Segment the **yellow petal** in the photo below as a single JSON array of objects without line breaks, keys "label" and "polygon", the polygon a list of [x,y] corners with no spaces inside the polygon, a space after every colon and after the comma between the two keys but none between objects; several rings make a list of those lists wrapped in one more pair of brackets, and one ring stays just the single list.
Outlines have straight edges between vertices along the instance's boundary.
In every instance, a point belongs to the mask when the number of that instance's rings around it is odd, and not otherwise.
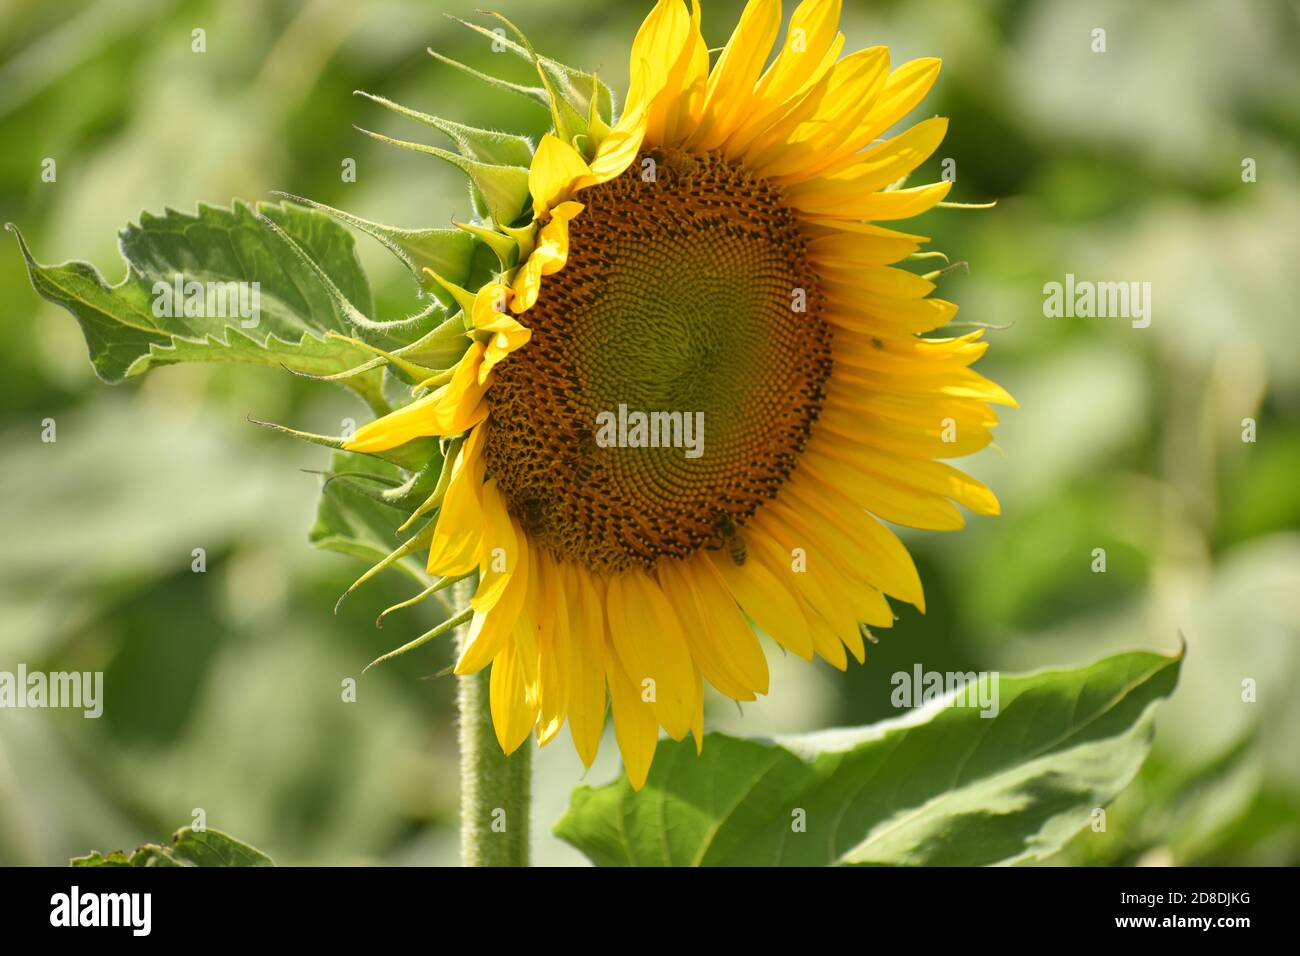
[{"label": "yellow petal", "polygon": [[859,288],[847,287],[827,278],[822,287],[832,307],[824,314],[827,320],[841,328],[886,340],[911,339],[918,334],[934,330],[949,324],[958,310],[956,304],[933,297],[904,299],[871,294]]},{"label": "yellow petal", "polygon": [[509,287],[501,283],[489,283],[480,288],[475,298],[471,312],[472,323],[476,331],[488,333],[489,337],[485,343],[484,356],[478,371],[478,382],[483,385],[497,363],[530,340],[532,332],[507,313],[513,293]]},{"label": "yellow petal", "polygon": [[569,622],[569,609],[563,584],[557,564],[545,550],[535,552],[541,601],[537,622],[538,680],[538,697],[539,709],[537,731],[539,745],[545,746],[558,734],[564,723],[568,708],[569,686],[573,666],[572,661]]},{"label": "yellow petal", "polygon": [[776,59],[760,80],[753,96],[765,106],[776,106],[791,98],[807,87],[821,65],[827,53],[835,43],[841,11],[841,0],[805,0],[796,7],[790,18],[786,39]]},{"label": "yellow petal", "polygon": [[751,105],[751,95],[777,35],[781,19],[781,5],[779,0],[749,0],[736,28],[709,76],[701,121],[690,142],[696,152],[706,152],[717,148],[732,134]]},{"label": "yellow petal", "polygon": [[616,737],[629,781],[634,790],[640,790],[644,786],[654,755],[658,740],[659,724],[649,704],[642,701],[639,687],[627,676],[609,648],[605,668],[609,686]]},{"label": "yellow petal", "polygon": [[946,419],[952,419],[952,424],[959,432],[963,429],[991,429],[999,423],[998,415],[989,403],[980,399],[948,396],[935,389],[914,391],[858,387],[848,375],[838,375],[829,380],[825,407],[835,414],[910,427],[923,432],[936,423],[942,425]]},{"label": "yellow petal", "polygon": [[823,272],[829,283],[833,283],[837,290],[847,290],[852,294],[863,293],[885,298],[920,298],[928,295],[936,289],[934,283],[915,273],[905,269],[879,266],[857,266],[852,268],[827,267]]},{"label": "yellow petal", "polygon": [[986,486],[944,462],[872,454],[869,449],[852,449],[841,441],[823,440],[815,437],[806,454],[819,465],[825,459],[827,469],[838,466],[853,468],[855,474],[874,475],[898,485],[916,489],[920,492],[944,496],[953,500],[977,514],[1000,515],[1000,506],[995,496]]},{"label": "yellow petal", "polygon": [[542,138],[535,152],[529,173],[529,188],[534,201],[534,216],[538,219],[545,219],[555,205],[571,198],[578,190],[596,182],[591,170],[578,150],[548,132]]},{"label": "yellow petal", "polygon": [[741,161],[757,138],[771,130],[775,125],[801,122],[807,111],[814,108],[826,94],[828,76],[837,65],[845,42],[844,34],[837,34],[801,87],[795,93],[781,100],[773,100],[769,97],[764,98],[765,105],[757,108],[743,120],[724,145],[724,152],[728,159]]},{"label": "yellow petal", "polygon": [[948,126],[947,118],[935,117],[918,124],[905,132],[854,157],[848,165],[831,169],[814,177],[801,177],[803,181],[787,178],[786,182],[796,181],[786,191],[792,205],[802,206],[804,202],[813,199],[850,201],[864,193],[883,189],[914,170],[930,157],[942,142]]},{"label": "yellow petal", "polygon": [[[760,563],[769,571],[785,592],[795,600],[805,621],[816,653],[840,670],[846,669],[847,660],[843,645],[836,634],[836,630],[856,626],[851,614],[842,614],[837,604],[804,571],[795,572],[791,545],[786,534],[779,540],[769,532],[768,526],[753,519],[744,526],[750,561]],[[829,618],[837,627],[829,626],[823,618]]]},{"label": "yellow petal", "polygon": [[527,739],[536,719],[536,708],[529,701],[528,691],[513,642],[508,642],[492,663],[489,687],[490,708],[496,735],[503,752],[508,755]]},{"label": "yellow petal", "polygon": [[[690,34],[691,24],[681,0],[660,0],[642,23],[634,40],[630,56],[630,82],[625,115],[639,108],[643,110],[647,123],[655,112],[655,102],[679,61]],[[656,119],[656,131],[663,120]]]},{"label": "yellow petal", "polygon": [[941,60],[934,58],[920,58],[905,63],[890,74],[879,96],[873,103],[870,113],[859,127],[845,136],[838,149],[828,152],[825,158],[828,165],[844,160],[872,142],[901,119],[923,99],[933,85],[941,69]]},{"label": "yellow petal", "polygon": [[934,58],[922,58],[904,64],[888,76],[878,90],[863,105],[864,109],[855,110],[839,119],[836,138],[823,149],[802,157],[802,161],[784,168],[783,172],[791,174],[791,181],[849,167],[862,155],[860,151],[871,145],[883,133],[890,128],[923,99],[939,73],[941,61]]},{"label": "yellow petal", "polygon": [[488,328],[506,312],[512,295],[510,287],[500,282],[492,282],[484,285],[477,291],[471,305],[470,313],[473,327],[478,330]]},{"label": "yellow petal", "polygon": [[571,566],[562,564],[559,568],[564,582],[569,618],[569,636],[572,666],[568,720],[575,747],[585,766],[590,767],[597,754],[605,722],[606,680],[604,664],[605,620],[598,594],[585,570],[573,570]]},{"label": "yellow petal", "polygon": [[901,380],[937,375],[967,368],[982,356],[989,346],[981,340],[984,330],[978,329],[963,336],[947,338],[920,338],[913,336],[877,340],[847,332],[837,334],[837,361],[870,370],[874,374],[891,375]]},{"label": "yellow petal", "polygon": [[[865,579],[861,568],[854,566],[847,557],[836,550],[835,539],[826,537],[798,504],[779,496],[765,506],[764,511],[771,510],[771,516],[799,540],[807,542],[808,554],[808,568],[806,573],[821,580],[825,588],[844,598],[842,603],[848,607],[854,620],[875,626],[891,627],[895,616],[885,597]],[[854,656],[862,657],[860,645]],[[843,635],[847,639],[852,639],[850,635]]]},{"label": "yellow petal", "polygon": [[520,665],[535,702],[539,675],[539,659],[538,638],[544,628],[550,625],[547,615],[546,596],[539,571],[542,551],[522,536],[525,542],[522,552],[526,554],[528,569],[526,594],[511,636],[516,645]]},{"label": "yellow petal", "polygon": [[537,244],[522,268],[518,270],[513,281],[512,299],[509,307],[517,314],[525,311],[534,305],[540,292],[542,276],[557,273],[566,264],[569,251],[568,223],[586,208],[581,203],[567,201],[556,205],[551,211],[551,219],[540,231]]},{"label": "yellow petal", "polygon": [[816,264],[831,263],[850,267],[861,265],[886,265],[900,261],[918,250],[927,238],[898,232],[870,224],[852,224],[857,227],[853,232],[833,231],[813,239],[809,244],[809,250]]},{"label": "yellow petal", "polygon": [[792,173],[820,163],[819,156],[840,144],[846,127],[851,128],[861,114],[866,113],[885,84],[888,71],[888,50],[882,46],[855,52],[834,64],[799,103],[777,122],[770,123],[753,141],[744,154],[744,164],[758,174],[769,177]]},{"label": "yellow petal", "polygon": [[477,559],[479,567],[479,583],[470,605],[477,611],[488,612],[499,602],[518,565],[522,549],[520,533],[508,511],[504,497],[493,477],[482,487],[481,498],[483,527]]},{"label": "yellow petal", "polygon": [[475,608],[469,631],[454,670],[457,675],[476,673],[489,663],[501,650],[509,639],[523,613],[529,590],[529,548],[520,546],[517,563],[494,605],[489,609]]},{"label": "yellow petal", "polygon": [[453,467],[451,478],[437,518],[430,548],[427,567],[431,574],[453,576],[464,574],[477,567],[485,524],[483,501],[483,482],[485,467],[482,451],[486,429],[476,427],[465,442]]},{"label": "yellow petal", "polygon": [[913,217],[931,208],[943,199],[952,187],[952,182],[944,181],[938,183],[881,192],[849,190],[846,196],[835,190],[817,190],[797,200],[792,200],[792,204],[797,211],[815,219],[887,221]]},{"label": "yellow petal", "polygon": [[472,343],[454,369],[451,380],[430,394],[363,426],[343,447],[347,451],[370,452],[387,450],[421,437],[457,435],[482,421],[487,415],[487,406],[483,399],[487,383],[478,380],[478,371],[485,351],[482,343]]},{"label": "yellow petal", "polygon": [[699,0],[692,0],[692,14],[689,34],[684,48],[666,83],[666,88],[656,100],[656,107],[663,106],[662,127],[654,130],[661,145],[677,145],[694,133],[701,118],[708,83],[709,57],[707,46],[700,29],[701,13]]},{"label": "yellow petal", "polygon": [[485,382],[495,365],[526,343],[531,339],[532,330],[507,317],[502,317],[489,329],[491,337],[486,344],[483,361],[478,374],[480,383]]},{"label": "yellow petal", "polygon": [[602,141],[590,166],[595,183],[607,182],[622,174],[634,161],[646,137],[646,107],[644,101],[628,105],[617,124]]},{"label": "yellow petal", "polygon": [[842,403],[831,400],[827,402],[818,421],[818,427],[863,445],[909,457],[934,459],[963,457],[985,448],[993,438],[988,430],[996,424],[996,417],[983,402],[947,401],[929,413],[911,414],[889,408],[882,400],[872,402]]},{"label": "yellow petal", "polygon": [[[797,590],[805,603],[805,616],[809,619],[817,652],[837,669],[843,670],[847,667],[846,644],[861,661],[865,654],[858,623],[864,619],[859,611],[858,594],[839,576],[830,556],[803,534],[801,527],[784,522],[771,503],[755,515],[750,524],[763,531],[764,535],[757,535],[760,557],[766,556],[769,568],[783,573],[789,586]],[[800,565],[794,569],[794,554],[797,548]]]},{"label": "yellow petal", "polygon": [[737,565],[729,554],[718,552],[705,552],[704,557],[706,565],[715,572],[743,610],[763,631],[792,653],[809,661],[814,654],[814,644],[803,614],[794,598],[761,562],[747,560],[741,565]]},{"label": "yellow petal", "polygon": [[657,583],[638,569],[613,576],[608,585],[607,605],[612,641],[624,671],[650,701],[654,715],[672,738],[680,741],[688,732],[696,704],[696,672],[679,620]]},{"label": "yellow petal", "polygon": [[704,677],[720,692],[737,700],[754,700],[757,694],[766,693],[768,686],[768,670],[759,641],[730,594],[724,589],[710,570],[699,566],[696,559],[690,566],[674,561],[661,562],[658,571],[661,584],[672,605],[689,618],[693,611],[699,623],[690,633],[692,657]]},{"label": "yellow petal", "polygon": [[638,35],[632,54],[632,81],[629,91],[627,115],[639,109],[643,112],[644,141],[658,145],[669,144],[690,131],[700,115],[708,78],[708,52],[699,29],[700,10],[698,0],[692,0],[692,16],[688,19],[679,0],[671,0],[656,7]]},{"label": "yellow petal", "polygon": [[837,483],[837,478],[843,481],[842,488],[854,502],[891,523],[908,527],[930,530],[957,530],[964,526],[964,519],[952,504],[943,497],[919,491],[891,481],[871,472],[842,463],[814,457],[806,450],[800,464],[808,470],[810,475],[825,483]]},{"label": "yellow petal", "polygon": [[796,472],[783,488],[782,493],[819,532],[822,539],[832,543],[835,550],[851,560],[871,584],[880,590],[915,605],[919,610],[924,611],[924,598],[921,583],[911,556],[896,536],[872,516],[841,495],[836,488],[813,482]]}]

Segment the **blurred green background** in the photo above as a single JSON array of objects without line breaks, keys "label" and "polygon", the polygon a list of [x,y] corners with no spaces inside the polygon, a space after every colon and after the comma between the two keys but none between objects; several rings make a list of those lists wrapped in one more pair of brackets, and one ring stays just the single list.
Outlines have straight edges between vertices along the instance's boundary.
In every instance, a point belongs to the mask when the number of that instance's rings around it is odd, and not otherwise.
[{"label": "blurred green background", "polygon": [[[1088,661],[1125,647],[1189,648],[1181,685],[1159,714],[1157,747],[1141,776],[1110,811],[1107,833],[1084,832],[1056,859],[1092,863],[1300,863],[1300,368],[1294,287],[1300,251],[1300,20],[1295,2],[846,1],[848,49],[888,43],[895,63],[926,54],[946,61],[936,90],[913,116],[951,116],[949,140],[912,181],[936,180],[943,157],[956,160],[955,201],[1000,200],[994,211],[937,210],[908,226],[971,268],[939,280],[965,321],[1003,325],[980,369],[1017,395],[992,448],[964,465],[998,491],[1005,513],[958,534],[907,533],[927,587],[928,615],[905,612],[864,666],[843,674],[771,653],[774,696],[744,709],[712,698],[711,726],[754,736],[887,718],[894,670],[1018,670]],[[248,425],[246,414],[328,434],[366,411],[344,393],[263,369],[168,367],[114,390],[93,379],[76,323],[31,292],[12,236],[1,259],[0,670],[104,670],[107,705],[99,721],[62,711],[0,711],[0,864],[62,864],[70,855],[161,839],[202,808],[208,821],[289,863],[455,863],[456,758],[447,644],[433,645],[360,677],[361,666],[434,621],[429,607],[374,629],[374,614],[413,590],[396,571],[330,612],[363,564],[307,545],[324,453]],[[476,84],[425,54],[426,46],[526,83],[528,68],[440,14],[472,15],[481,2],[5,1],[0,7],[0,220],[18,222],[41,262],[88,259],[117,282],[116,230],[145,210],[259,199],[280,188],[400,226],[446,225],[469,208],[459,176],[430,157],[383,148],[351,126],[425,136],[351,93],[359,88],[453,119],[540,135],[548,116],[527,101]],[[651,1],[499,0],[540,50],[626,88],[626,48]],[[1153,322],[1044,318],[1042,285],[1065,277],[1153,283]],[[539,863],[582,862],[548,831],[584,774],[566,734],[537,758],[534,854]],[[385,319],[414,310],[416,289],[394,260],[367,239],[361,247]],[[723,44],[742,4],[705,0],[709,45]],[[618,759],[609,736],[588,782],[612,779]],[[341,679],[359,677],[358,702],[340,701]],[[57,420],[57,443],[39,440],[44,418]],[[207,550],[207,573],[191,572],[193,548]],[[1092,573],[1093,548],[1106,548],[1107,572]],[[206,53],[191,53],[192,29],[206,30]],[[1257,442],[1240,440],[1245,417],[1257,419]],[[1107,52],[1091,52],[1095,27],[1107,30]],[[356,159],[356,183],[340,181],[345,157]],[[41,181],[43,159],[57,161],[57,182]],[[1257,182],[1241,181],[1244,158],[1256,160]],[[1241,701],[1245,679],[1257,683],[1256,701]]]}]

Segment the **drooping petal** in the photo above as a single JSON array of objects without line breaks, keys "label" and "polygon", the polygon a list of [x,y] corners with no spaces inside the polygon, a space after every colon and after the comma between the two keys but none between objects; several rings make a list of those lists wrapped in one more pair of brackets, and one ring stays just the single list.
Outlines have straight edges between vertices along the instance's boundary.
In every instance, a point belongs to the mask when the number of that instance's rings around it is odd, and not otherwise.
[{"label": "drooping petal", "polygon": [[513,642],[507,642],[493,661],[489,684],[489,698],[494,730],[503,752],[508,755],[514,752],[528,737],[536,720],[537,709],[535,704],[530,702],[523,668],[518,657],[518,650]]},{"label": "drooping petal", "polygon": [[475,609],[485,613],[494,608],[501,599],[520,562],[524,548],[520,533],[508,511],[505,499],[498,486],[496,478],[487,480],[481,491],[483,526],[478,553],[479,583],[470,605]]},{"label": "drooping petal", "polygon": [[642,699],[640,687],[624,672],[611,643],[607,644],[605,669],[612,706],[616,737],[630,784],[636,790],[640,790],[644,785],[657,747],[659,724],[650,704]]},{"label": "drooping petal", "polygon": [[573,670],[573,651],[570,633],[570,609],[559,566],[546,551],[538,550],[537,565],[541,605],[538,612],[537,631],[539,713],[536,731],[539,745],[544,746],[554,739],[562,727],[568,712],[570,688]]},{"label": "drooping petal", "polygon": [[427,563],[429,574],[455,576],[469,572],[478,564],[485,523],[483,485],[485,466],[483,456],[486,428],[480,427],[473,430],[463,446],[453,468],[447,491],[437,517]]},{"label": "drooping petal", "polygon": [[605,658],[604,647],[606,632],[605,619],[598,592],[585,570],[574,569],[568,565],[560,565],[569,613],[570,658],[572,662],[571,684],[569,694],[569,727],[577,751],[585,766],[590,767],[596,757],[605,722],[606,692]]},{"label": "drooping petal", "polygon": [[638,102],[628,108],[611,131],[602,141],[590,165],[591,173],[595,184],[607,182],[622,174],[634,161],[646,137],[646,107],[644,102]]},{"label": "drooping petal", "polygon": [[608,584],[607,609],[613,644],[624,671],[648,698],[656,718],[672,738],[680,740],[688,733],[696,702],[696,672],[679,620],[657,583],[638,569],[613,576]]},{"label": "drooping petal", "polygon": [[708,567],[715,572],[743,610],[766,633],[789,651],[806,660],[810,660],[814,652],[814,646],[803,614],[795,600],[780,584],[762,563],[746,561],[738,566],[729,555],[717,553],[704,553],[704,559]]},{"label": "drooping petal", "polygon": [[469,630],[454,669],[454,674],[463,675],[475,673],[485,667],[501,650],[509,639],[523,613],[529,590],[529,549],[525,546],[519,549],[515,567],[506,580],[503,588],[492,607],[478,607],[471,601],[474,611]]},{"label": "drooping petal", "polygon": [[[737,700],[754,700],[757,693],[765,692],[767,684],[767,671],[757,639],[729,595],[723,595],[716,608],[705,601],[694,587],[691,580],[700,571],[684,572],[678,562],[662,562],[658,570],[660,584],[673,607],[679,609],[684,618],[698,621],[688,636],[692,657],[703,677],[722,693]],[[744,655],[751,647],[756,653],[760,665],[747,670],[734,664],[734,658],[741,657],[746,665],[750,662]]]},{"label": "drooping petal", "polygon": [[455,367],[450,381],[430,394],[361,427],[343,446],[346,451],[371,452],[387,450],[421,437],[458,435],[482,421],[489,411],[483,398],[488,382],[479,380],[478,373],[486,347],[473,341]]}]

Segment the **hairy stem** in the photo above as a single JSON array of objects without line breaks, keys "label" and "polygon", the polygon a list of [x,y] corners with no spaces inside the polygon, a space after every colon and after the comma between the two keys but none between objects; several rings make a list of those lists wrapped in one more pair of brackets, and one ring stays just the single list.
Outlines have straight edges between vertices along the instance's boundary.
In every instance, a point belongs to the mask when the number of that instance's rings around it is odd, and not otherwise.
[{"label": "hairy stem", "polygon": [[[489,668],[478,673],[457,678],[461,764],[461,834],[462,860],[465,866],[527,866],[529,857],[529,817],[531,758],[531,740],[527,740],[508,758],[502,751],[493,729],[489,699]],[[452,586],[452,608],[466,607],[476,587],[475,576],[471,575]],[[458,650],[466,639],[468,628],[463,626],[458,633]]]}]

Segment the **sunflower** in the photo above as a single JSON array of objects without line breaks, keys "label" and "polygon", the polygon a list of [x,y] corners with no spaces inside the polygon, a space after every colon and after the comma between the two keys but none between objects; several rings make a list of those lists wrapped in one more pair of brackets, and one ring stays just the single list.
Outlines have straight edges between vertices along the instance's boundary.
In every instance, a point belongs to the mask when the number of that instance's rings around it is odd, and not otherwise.
[{"label": "sunflower", "polygon": [[[1000,511],[989,489],[941,461],[984,448],[997,421],[988,403],[1015,404],[1006,391],[969,369],[986,348],[979,330],[953,337],[924,337],[951,322],[957,306],[931,296],[935,279],[893,265],[917,254],[925,238],[878,225],[920,214],[943,201],[951,182],[903,188],[900,182],[939,147],[947,121],[936,117],[881,139],[924,96],[939,71],[938,59],[918,59],[891,70],[888,51],[879,46],[841,57],[840,0],[804,0],[792,14],[784,41],[766,66],[783,18],[778,0],[750,0],[730,40],[711,66],[696,1],[660,0],[637,32],[630,56],[631,85],[617,123],[602,118],[596,78],[585,96],[573,72],[536,56],[521,34],[517,46],[537,65],[554,121],[527,165],[527,209],[518,215],[494,202],[489,163],[466,164],[483,217],[466,228],[501,254],[501,269],[474,290],[435,276],[463,312],[468,346],[458,361],[421,382],[421,397],[359,429],[344,448],[377,454],[437,435],[447,448],[444,478],[417,514],[430,516],[427,571],[445,581],[476,575],[477,589],[457,621],[469,624],[454,671],[464,676],[490,666],[491,714],[500,746],[509,754],[534,733],[544,746],[568,724],[578,755],[589,766],[597,753],[609,703],[628,778],[643,786],[661,733],[703,742],[704,685],[741,702],[769,692],[769,674],[756,627],[792,654],[845,669],[850,656],[862,663],[871,629],[894,622],[889,597],[924,610],[922,586],[909,552],[884,522],[922,529],[957,529],[964,523],[955,503],[984,516]],[[680,414],[701,424],[698,456],[686,455],[678,441],[603,441],[597,424],[622,409],[644,410],[677,437]]]}]

